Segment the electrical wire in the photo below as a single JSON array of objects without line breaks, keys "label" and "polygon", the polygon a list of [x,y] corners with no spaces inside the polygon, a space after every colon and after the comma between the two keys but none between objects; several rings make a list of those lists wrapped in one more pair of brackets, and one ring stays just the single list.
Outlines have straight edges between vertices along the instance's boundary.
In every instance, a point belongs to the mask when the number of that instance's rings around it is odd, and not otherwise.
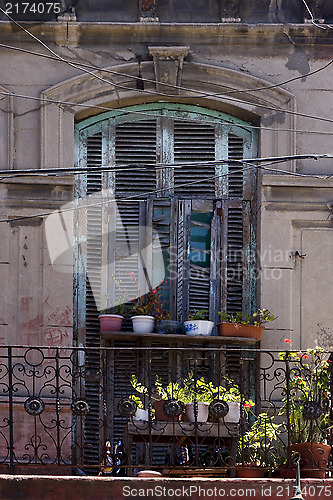
[{"label": "electrical wire", "polygon": [[[140,200],[144,197],[147,196],[170,190],[169,186],[161,188],[131,195],[124,198],[120,198],[104,199],[96,203],[88,203],[88,205],[82,206],[74,206],[70,208],[62,208],[61,213],[75,211],[80,209],[84,209],[100,207],[108,204],[112,202],[125,202],[137,199]],[[260,169],[272,171],[279,174],[286,175],[298,176],[306,178],[313,178],[322,180],[326,180],[332,176],[322,176],[311,174],[304,174],[277,169],[269,169],[266,167],[274,163],[270,161],[261,165],[253,165],[252,163],[248,164],[251,160],[255,162],[255,159],[248,159],[246,160],[238,160],[238,161],[248,166],[233,170],[233,173],[242,172],[253,169]],[[56,212],[54,211],[45,212],[37,214],[21,216],[9,219],[4,219],[0,220],[0,223],[5,223],[36,218],[44,218]],[[227,177],[230,173],[220,173],[212,176],[209,176],[203,179],[192,181],[177,185],[177,189],[182,188],[189,187],[207,180],[211,180],[213,179]],[[280,158],[278,163],[286,161],[284,158]]]},{"label": "electrical wire", "polygon": [[[145,113],[145,112],[129,110],[121,108],[113,108],[97,105],[90,105],[66,101],[62,101],[40,97],[28,96],[20,94],[17,94],[5,91],[0,91],[0,95],[4,95],[14,97],[51,103],[65,105],[81,107],[85,108],[100,109],[106,111],[121,111],[126,115],[132,114],[150,117],[158,117],[161,115],[155,115],[151,113]],[[333,119],[325,118],[298,112],[272,107],[265,104],[259,107],[276,111],[281,113],[313,119],[324,122],[333,123]],[[231,121],[225,120],[226,123],[245,129],[254,128],[262,130],[262,127],[257,127],[250,125],[242,126]],[[299,131],[301,133],[316,133],[320,134],[323,132],[317,131]],[[226,98],[226,100],[232,101],[234,104],[234,100]],[[293,129],[285,129],[285,131],[293,131]],[[322,134],[332,135],[331,133],[327,132]],[[247,102],[245,101],[237,100],[240,102]],[[277,130],[272,128],[269,130]],[[264,127],[266,131],[268,128]],[[186,121],[190,121],[187,118]],[[299,132],[295,130],[296,133]]]},{"label": "electrical wire", "polygon": [[311,23],[317,27],[324,30],[327,28],[323,26],[322,26],[315,22],[315,20],[313,14],[308,5],[306,1],[305,0],[301,0],[305,6],[309,14],[311,19]]},{"label": "electrical wire", "polygon": [[[239,158],[230,159],[230,158],[208,161],[172,163],[153,163],[135,164],[113,165],[108,166],[100,165],[85,167],[73,167],[41,169],[1,170],[1,174],[0,181],[13,178],[37,175],[38,176],[61,176],[65,174],[69,175],[97,172],[113,172],[133,170],[146,170],[152,167],[156,169],[167,168],[174,168],[179,169],[191,167],[195,167],[214,166],[222,164],[236,164],[234,163],[248,164],[264,162],[268,161],[273,164],[294,160],[301,160],[312,159],[316,160],[333,158],[333,155],[325,154],[304,154],[302,155],[295,155],[271,157]],[[320,175],[318,178],[322,178]]]}]

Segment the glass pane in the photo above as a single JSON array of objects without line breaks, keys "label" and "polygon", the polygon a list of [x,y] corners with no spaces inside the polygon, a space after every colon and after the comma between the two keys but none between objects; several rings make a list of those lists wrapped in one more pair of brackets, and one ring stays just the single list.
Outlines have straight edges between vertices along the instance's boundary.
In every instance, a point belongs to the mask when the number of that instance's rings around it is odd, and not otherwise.
[{"label": "glass pane", "polygon": [[190,259],[191,263],[197,266],[206,267],[210,267],[210,252],[211,232],[211,228],[212,214],[208,213],[204,213],[192,212],[191,217],[191,228],[190,232],[191,236],[190,255]]}]

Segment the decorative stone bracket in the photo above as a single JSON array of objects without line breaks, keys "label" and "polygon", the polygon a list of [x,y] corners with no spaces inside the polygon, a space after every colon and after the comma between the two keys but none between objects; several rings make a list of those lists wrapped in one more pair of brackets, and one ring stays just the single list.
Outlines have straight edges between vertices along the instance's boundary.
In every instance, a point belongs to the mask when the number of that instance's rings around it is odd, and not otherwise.
[{"label": "decorative stone bracket", "polygon": [[156,92],[164,92],[170,94],[180,94],[179,89],[168,86],[168,85],[177,86],[181,86],[183,63],[184,57],[186,57],[189,51],[189,47],[180,46],[178,47],[148,47],[149,54],[153,56],[156,85]]}]

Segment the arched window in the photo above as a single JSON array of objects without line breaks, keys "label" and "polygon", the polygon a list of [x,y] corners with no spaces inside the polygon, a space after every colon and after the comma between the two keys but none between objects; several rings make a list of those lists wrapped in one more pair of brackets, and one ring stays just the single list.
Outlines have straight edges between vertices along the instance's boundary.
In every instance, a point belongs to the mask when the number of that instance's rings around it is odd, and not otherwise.
[{"label": "arched window", "polygon": [[[222,113],[194,106],[166,103],[156,103],[111,111],[77,124],[77,167],[88,168],[88,172],[77,177],[77,196],[84,196],[108,188],[111,195],[115,197],[122,227],[107,209],[107,205],[91,207],[87,210],[85,233],[86,242],[84,258],[87,264],[92,261],[96,264],[88,282],[81,278],[76,281],[77,290],[78,330],[86,329],[86,343],[93,342],[99,329],[95,299],[91,285],[105,295],[117,293],[110,276],[121,280],[126,289],[129,269],[140,277],[144,271],[139,258],[139,249],[146,244],[151,232],[143,230],[150,227],[157,232],[162,249],[166,272],[163,293],[174,319],[185,319],[192,309],[209,309],[210,319],[216,320],[219,309],[226,309],[231,312],[254,308],[254,287],[251,282],[251,270],[254,265],[254,227],[253,212],[255,200],[255,169],[244,163],[222,163],[223,159],[244,159],[256,156],[257,139],[254,130],[248,123]],[[137,231],[137,248],[126,255],[126,262],[108,257],[126,245],[124,238],[128,231]],[[89,172],[89,166],[117,166],[114,171]],[[152,275],[161,272],[154,262],[154,244],[149,259]],[[103,272],[102,263],[109,259],[108,273]],[[102,237],[106,232],[113,237]]]}]

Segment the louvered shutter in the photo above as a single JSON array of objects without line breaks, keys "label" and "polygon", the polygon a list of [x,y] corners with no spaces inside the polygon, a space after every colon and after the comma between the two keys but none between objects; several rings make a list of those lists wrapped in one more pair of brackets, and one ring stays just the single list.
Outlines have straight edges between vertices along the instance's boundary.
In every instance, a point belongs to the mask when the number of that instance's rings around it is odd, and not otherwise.
[{"label": "louvered shutter", "polygon": [[[85,346],[90,347],[98,347],[100,343],[100,331],[96,298],[96,290],[102,290],[102,274],[103,254],[102,241],[104,210],[102,205],[90,206],[86,211],[86,267],[89,271],[86,277],[85,308]],[[100,438],[99,440],[101,390],[99,382],[99,375],[94,379],[94,374],[99,374],[100,370],[100,360],[99,351],[87,351],[86,362],[86,372],[91,375],[85,379],[85,397],[89,404],[90,410],[85,418],[84,433],[84,464],[99,464],[100,460]],[[102,132],[87,138],[86,146],[87,166],[93,167],[102,165]],[[86,178],[86,192],[88,196],[102,191],[102,172],[88,172]]]},{"label": "louvered shutter", "polygon": [[[228,195],[230,197],[243,198],[243,165],[239,162],[234,164],[229,162],[228,167],[228,186],[229,190]],[[243,145],[244,143],[243,138],[230,133],[228,136],[228,159],[243,159]]]},{"label": "louvered shutter", "polygon": [[[186,163],[197,163],[224,158],[241,159],[250,151],[250,134],[242,128],[218,121],[204,120],[201,114],[196,122],[193,114],[187,122],[169,112],[163,116],[131,121],[131,117],[115,117],[86,129],[82,145],[82,165],[92,166],[108,164],[136,166],[117,170],[108,177],[116,198],[119,217],[115,217],[111,208],[105,210],[101,206],[91,207],[86,212],[86,262],[90,269],[89,280],[78,288],[85,293],[77,297],[78,302],[84,299],[84,313],[78,320],[78,331],[86,330],[86,346],[98,346],[100,341],[99,334],[98,312],[93,291],[100,290],[101,297],[106,293],[118,295],[110,275],[121,281],[126,290],[132,289],[128,272],[143,273],[138,257],[139,249],[147,246],[147,235],[144,228],[149,225],[158,232],[167,271],[165,290],[168,294],[170,309],[176,319],[186,319],[190,310],[210,308],[210,318],[217,321],[217,310],[225,307],[230,313],[252,307],[254,294],[254,285],[250,283],[249,250],[254,241],[251,216],[251,202],[253,189],[252,172],[242,170],[242,164],[235,162],[224,166],[206,165],[187,166]],[[85,390],[92,409],[85,418],[85,445],[84,454],[86,463],[99,463],[99,435],[101,411],[100,387],[92,381],[87,380]],[[138,358],[118,359],[111,391],[107,397],[116,400],[130,389],[125,380],[129,371],[134,373],[138,365]],[[84,194],[92,194],[100,191],[107,183],[107,174],[88,172],[81,184],[85,189]],[[107,424],[116,438],[121,436],[123,421],[115,410]],[[99,369],[99,356],[90,353],[87,360],[87,367],[92,373]],[[152,374],[159,370],[167,382],[169,368],[160,366],[157,359],[152,359]],[[174,172],[170,169],[163,171],[154,167],[157,160],[175,164]],[[208,257],[204,266],[190,257],[197,250]],[[195,248],[198,242],[193,236],[197,230],[204,235],[205,248]],[[150,261],[151,271],[155,273],[156,253],[153,245]],[[237,360],[230,359],[230,374],[238,369]],[[108,245],[102,245],[102,234],[107,229],[109,236]],[[132,236],[131,241],[138,241],[128,253],[128,234]],[[103,264],[108,261],[108,275],[102,272]],[[198,213],[209,214],[208,219],[195,217]],[[132,347],[125,340],[119,347]],[[156,187],[162,187],[163,191],[155,193]],[[223,177],[216,178],[222,171]]]},{"label": "louvered shutter", "polygon": [[177,250],[178,272],[177,299],[177,315],[179,319],[186,320],[191,312],[195,309],[209,309],[210,318],[214,321],[218,311],[220,291],[220,276],[218,263],[221,235],[220,201],[194,200],[178,200],[177,230],[178,244]]},{"label": "louvered shutter", "polygon": [[175,194],[180,197],[189,197],[197,196],[202,197],[203,193],[208,197],[213,198],[215,193],[215,165],[206,165],[186,166],[186,163],[206,162],[215,160],[215,128],[206,124],[178,121],[174,121],[174,163],[182,165],[182,168],[175,168],[174,176],[175,188]]},{"label": "louvered shutter", "polygon": [[156,163],[156,119],[149,121],[143,121],[117,124],[115,132],[116,133],[115,150],[116,165],[140,165],[143,167],[134,170],[131,168],[116,171],[116,196],[119,197],[129,195],[135,193],[149,193],[156,189],[156,177],[154,164]]}]

